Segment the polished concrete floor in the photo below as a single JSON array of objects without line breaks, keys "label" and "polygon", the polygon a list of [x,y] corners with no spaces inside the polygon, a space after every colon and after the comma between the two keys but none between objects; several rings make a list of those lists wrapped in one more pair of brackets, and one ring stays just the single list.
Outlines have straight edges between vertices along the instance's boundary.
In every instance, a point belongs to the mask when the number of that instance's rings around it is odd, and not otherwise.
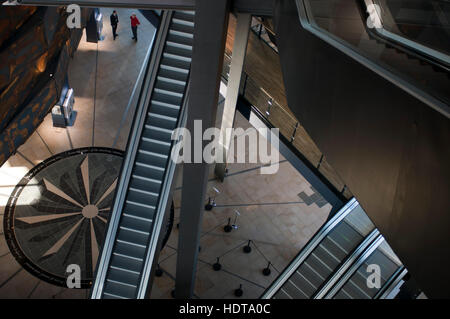
[{"label": "polished concrete floor", "polygon": [[[280,155],[279,172],[272,175],[260,175],[259,167],[265,163],[241,164],[230,164],[228,174],[223,184],[214,179],[212,172],[207,191],[212,195],[214,186],[221,191],[216,200],[218,206],[211,211],[204,212],[195,294],[199,298],[233,298],[233,291],[242,284],[244,292],[243,298],[257,298],[292,259],[326,220],[331,206],[321,200],[305,201],[305,198],[316,198],[310,184]],[[132,39],[128,21],[131,10],[119,9],[119,37],[114,41],[111,35],[109,16],[111,10],[102,9],[104,16],[104,29],[105,39],[97,44],[87,43],[83,38],[70,66],[69,81],[75,92],[75,110],[77,114],[75,125],[66,129],[54,128],[49,114],[38,129],[0,169],[0,298],[87,298],[88,289],[70,289],[48,283],[22,267],[10,251],[4,237],[3,218],[5,207],[16,185],[29,170],[56,154],[78,148],[94,146],[124,150],[134,110],[127,107],[134,84],[154,33],[154,28],[136,11],[141,22],[139,40],[136,44]],[[176,274],[176,252],[178,244],[178,229],[174,226],[168,242],[160,255],[159,262],[164,272],[163,276],[155,279],[151,298],[170,298]],[[178,221],[181,193],[181,187],[175,190],[175,225]],[[239,213],[236,222],[237,228],[228,233],[222,231],[229,218],[235,223],[236,209]],[[250,124],[238,113],[235,126],[247,128]],[[219,256],[222,270],[217,272],[213,271],[211,266]],[[266,277],[260,272],[271,262],[271,275]],[[250,239],[252,251],[247,255],[242,249]],[[181,174],[177,184],[181,186]]]}]

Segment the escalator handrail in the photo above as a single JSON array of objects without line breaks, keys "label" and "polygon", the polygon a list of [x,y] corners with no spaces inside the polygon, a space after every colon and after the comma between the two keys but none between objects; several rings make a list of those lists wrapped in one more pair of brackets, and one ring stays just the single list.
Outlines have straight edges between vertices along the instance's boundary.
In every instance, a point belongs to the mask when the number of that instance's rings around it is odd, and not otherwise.
[{"label": "escalator handrail", "polygon": [[132,126],[128,140],[125,158],[123,162],[120,176],[118,180],[115,192],[114,201],[111,211],[111,215],[108,223],[103,247],[97,265],[96,274],[91,292],[91,299],[102,299],[103,287],[108,270],[114,244],[121,216],[122,207],[123,207],[138,147],[142,131],[150,101],[152,90],[156,82],[156,78],[161,59],[165,41],[169,30],[169,25],[171,20],[172,12],[165,10],[153,46],[150,60],[148,63],[142,88],[140,92]]},{"label": "escalator handrail", "polygon": [[358,246],[354,251],[341,265],[332,275],[322,287],[314,295],[311,299],[322,299],[340,279],[350,268],[356,261],[358,257],[362,255],[371,244],[381,236],[379,231],[375,227],[365,238]]},{"label": "escalator handrail", "polygon": [[408,272],[406,268],[405,268],[402,264],[386,282],[377,293],[374,297],[373,299],[385,299],[405,276]]},{"label": "escalator handrail", "polygon": [[330,220],[323,225],[300,252],[293,260],[280,274],[266,291],[262,294],[261,299],[270,299],[284,284],[303,262],[315,249],[328,234],[359,204],[354,197],[342,207],[340,211],[335,214]]},{"label": "escalator handrail", "polygon": [[374,62],[361,54],[352,47],[334,35],[318,27],[315,23],[308,5],[308,0],[295,0],[296,2],[299,18],[302,28],[308,31],[351,58],[392,83],[419,100],[432,108],[446,117],[450,119],[450,106],[433,96],[405,80],[401,77]]},{"label": "escalator handrail", "polygon": [[[408,39],[400,35],[391,32],[385,29],[383,25],[379,28],[368,28],[366,24],[364,24],[366,27],[366,31],[371,34],[376,34],[380,37],[394,43],[398,43],[402,47],[409,49],[413,51],[418,55],[429,63],[441,68],[448,72],[450,65],[450,56],[446,54],[425,46],[417,42]],[[364,0],[365,5],[367,9],[369,4],[376,4],[371,0]],[[379,18],[382,24],[381,16]],[[375,13],[378,15],[378,12]]]},{"label": "escalator handrail", "polygon": [[342,276],[340,276],[339,280],[328,292],[324,297],[324,299],[332,299],[342,288],[351,278],[352,276],[359,268],[371,255],[384,241],[384,237],[380,234],[364,251],[360,256]]}]

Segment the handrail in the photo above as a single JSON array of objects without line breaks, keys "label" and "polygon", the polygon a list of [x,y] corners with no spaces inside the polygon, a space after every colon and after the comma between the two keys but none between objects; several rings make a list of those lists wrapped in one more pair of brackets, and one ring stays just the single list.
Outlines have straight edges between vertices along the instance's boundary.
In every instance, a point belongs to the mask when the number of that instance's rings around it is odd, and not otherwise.
[{"label": "handrail", "polygon": [[308,0],[296,0],[300,23],[303,28],[356,61],[384,78],[400,88],[429,106],[446,117],[450,119],[450,106],[422,90],[395,74],[391,71],[384,68],[361,54],[349,45],[334,35],[320,28],[315,24],[311,10],[308,5]]},{"label": "handrail", "polygon": [[379,235],[370,245],[369,247],[364,250],[362,254],[344,274],[340,276],[339,280],[329,291],[324,297],[326,299],[332,299],[350,279],[352,276],[367,259],[379,246],[383,243],[384,239],[382,235]]},{"label": "handrail", "polygon": [[385,299],[405,276],[408,272],[406,268],[402,265],[397,270],[387,281],[380,290],[374,297],[373,299]]},{"label": "handrail", "polygon": [[[157,248],[158,248],[159,237],[163,224],[166,208],[169,198],[172,182],[176,167],[176,158],[173,158],[174,155],[172,151],[174,145],[181,135],[181,131],[177,129],[176,135],[172,136],[172,140],[170,148],[170,156],[166,164],[165,171],[163,178],[163,184],[160,190],[160,195],[156,207],[155,214],[156,218],[152,226],[151,239],[150,237],[146,258],[145,256],[144,270],[141,277],[137,297],[137,299],[143,299],[146,297],[147,289],[147,284],[151,274],[152,270],[151,264],[153,263]],[[183,101],[181,107],[181,113],[178,118],[176,126],[178,128],[184,127],[186,123],[187,117],[188,97],[189,83],[185,88]]]},{"label": "handrail", "polygon": [[304,261],[315,249],[337,224],[338,224],[359,204],[354,197],[342,207],[340,211],[333,216],[329,221],[325,223],[300,252],[294,259],[280,274],[277,278],[267,290],[262,294],[261,299],[270,299],[281,287],[290,277]]},{"label": "handrail", "polygon": [[[408,39],[400,35],[398,35],[389,31],[384,28],[382,18],[377,10],[373,10],[381,24],[380,28],[375,27],[367,30],[369,31],[373,31],[377,33],[382,37],[399,44],[404,47],[408,48],[414,51],[418,52],[418,54],[424,57],[428,62],[443,68],[447,71],[449,71],[450,63],[450,56],[446,54],[425,46],[417,42]],[[375,5],[374,0],[364,0],[365,5],[366,9],[371,5]]]},{"label": "handrail", "polygon": [[[284,108],[281,105],[272,95],[263,88],[262,87],[258,87],[259,90],[263,93],[275,104],[281,109],[283,113],[289,117],[293,122],[298,123],[300,122]],[[227,59],[231,60],[232,58],[230,55],[225,52],[224,55]],[[251,77],[244,71],[241,72],[247,77],[251,79]],[[224,77],[222,73],[222,77],[227,81],[228,81],[228,78]],[[245,91],[244,94],[245,96]]]},{"label": "handrail", "polygon": [[330,290],[340,279],[350,268],[355,262],[360,255],[365,252],[365,251],[370,245],[375,240],[381,236],[379,231],[375,228],[358,246],[350,256],[346,259],[344,263],[342,263],[338,270],[334,272],[332,276],[327,281],[320,289],[320,290],[315,293],[313,299],[322,299]]},{"label": "handrail", "polygon": [[120,177],[115,191],[114,202],[107,228],[104,244],[97,266],[97,272],[91,294],[91,299],[99,299],[102,297],[103,287],[107,272],[121,216],[121,213],[126,194],[126,188],[129,183],[134,161],[139,143],[140,137],[149,105],[151,96],[151,88],[154,86],[164,46],[166,36],[167,36],[172,14],[172,11],[165,11],[163,15],[156,39],[153,45],[151,59],[146,71],[143,85],[139,95],[138,103],[138,107],[135,112],[133,124],[127,144],[126,156],[123,162]]}]

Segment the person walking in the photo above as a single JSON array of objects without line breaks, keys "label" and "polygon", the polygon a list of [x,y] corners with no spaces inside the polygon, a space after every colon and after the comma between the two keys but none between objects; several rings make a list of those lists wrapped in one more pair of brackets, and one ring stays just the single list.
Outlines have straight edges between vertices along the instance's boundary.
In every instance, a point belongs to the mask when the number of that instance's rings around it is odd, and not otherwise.
[{"label": "person walking", "polygon": [[116,10],[114,10],[112,14],[110,16],[110,20],[112,28],[113,34],[113,35],[114,41],[118,35],[116,31],[117,31],[118,21],[119,23],[118,16]]},{"label": "person walking", "polygon": [[140,23],[138,19],[135,14],[132,14],[130,17],[131,21],[131,25],[133,36],[132,40],[133,38],[136,42],[137,40],[137,28]]}]

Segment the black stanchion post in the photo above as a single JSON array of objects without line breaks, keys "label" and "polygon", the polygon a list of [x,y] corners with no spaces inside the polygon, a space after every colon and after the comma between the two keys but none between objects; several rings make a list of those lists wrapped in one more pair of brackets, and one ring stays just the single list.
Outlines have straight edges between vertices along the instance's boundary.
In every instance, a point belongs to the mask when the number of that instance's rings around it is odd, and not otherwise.
[{"label": "black stanchion post", "polygon": [[218,271],[221,270],[221,265],[219,261],[219,257],[217,257],[216,263],[213,264],[213,269],[214,271]]},{"label": "black stanchion post", "polygon": [[231,224],[231,218],[228,218],[228,223],[225,227],[224,225],[224,231],[228,233],[229,232],[231,232],[232,228],[230,222]]},{"label": "black stanchion post", "polygon": [[269,260],[267,267],[262,270],[263,275],[265,276],[269,276],[271,274],[271,270],[270,267],[271,263]]},{"label": "black stanchion post", "polygon": [[161,270],[159,263],[158,265],[157,263],[157,269],[155,271],[155,276],[157,277],[161,277],[163,274],[162,268]]},{"label": "black stanchion post", "polygon": [[241,297],[243,295],[242,284],[240,284],[239,288],[238,288],[234,291],[234,295],[237,297]]},{"label": "black stanchion post", "polygon": [[250,246],[251,240],[249,240],[247,245],[243,247],[244,254],[245,253],[249,253],[253,250],[252,249]]}]

